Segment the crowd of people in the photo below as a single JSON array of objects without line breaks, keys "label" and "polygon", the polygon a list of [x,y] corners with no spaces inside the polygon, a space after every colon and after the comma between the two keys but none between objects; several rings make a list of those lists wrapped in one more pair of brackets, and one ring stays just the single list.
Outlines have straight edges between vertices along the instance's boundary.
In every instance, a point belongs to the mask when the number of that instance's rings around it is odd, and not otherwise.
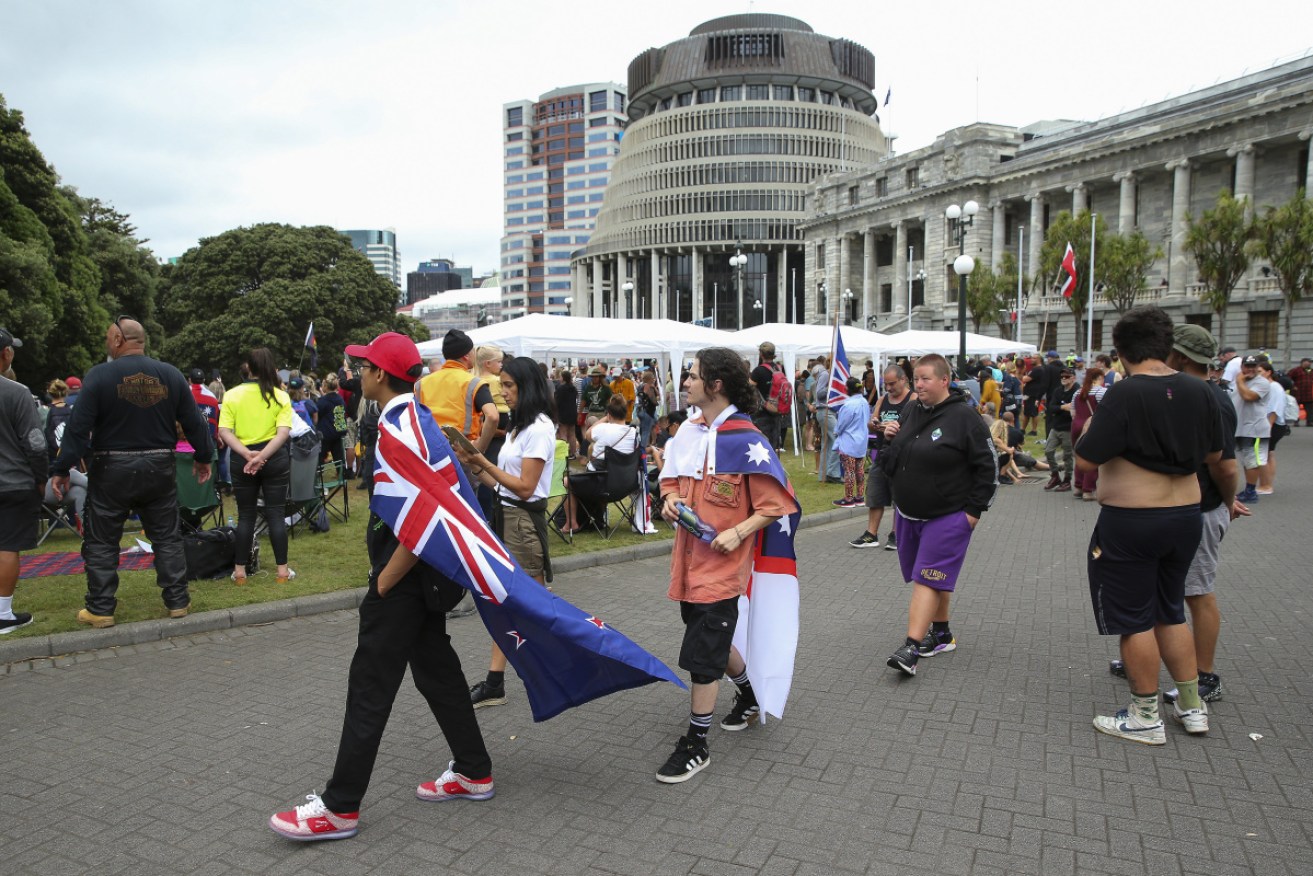
[{"label": "crowd of people", "polygon": [[[1154,746],[1167,742],[1157,678],[1163,662],[1175,683],[1163,698],[1188,735],[1209,732],[1208,704],[1223,696],[1215,654],[1222,616],[1214,590],[1221,542],[1230,524],[1275,489],[1276,447],[1313,405],[1313,359],[1282,375],[1263,355],[1239,356],[1198,325],[1178,324],[1151,305],[1124,313],[1112,332],[1115,351],[1087,363],[1078,356],[979,358],[956,372],[937,353],[891,363],[877,379],[870,364],[832,399],[828,359],[815,359],[789,379],[765,342],[754,365],[726,348],[701,349],[679,379],[660,384],[653,362],[584,363],[560,368],[476,344],[458,329],[443,337],[441,358],[425,366],[411,340],[390,332],[346,351],[361,364],[324,377],[277,370],[272,352],[257,347],[243,357],[240,383],[231,389],[145,356],[145,331],[138,321],[121,316],[106,329],[107,362],[80,378],[53,381],[43,406],[13,379],[0,381],[0,607],[0,633],[31,623],[31,615],[12,610],[19,551],[31,548],[41,501],[69,502],[81,525],[88,591],[78,621],[98,628],[114,624],[119,547],[127,514],[136,513],[153,544],[158,585],[169,617],[184,617],[190,605],[175,486],[175,453],[190,452],[195,480],[207,482],[213,464],[236,498],[239,517],[232,580],[244,583],[258,519],[264,517],[280,583],[292,580],[284,523],[292,443],[313,431],[324,461],[337,461],[372,490],[371,470],[397,464],[398,439],[379,439],[381,421],[410,422],[414,442],[434,440],[417,425],[430,420],[441,428],[495,536],[537,587],[552,586],[548,498],[558,480],[601,467],[609,451],[646,458],[654,505],[676,529],[669,596],[679,603],[685,630],[678,661],[692,680],[689,724],[655,778],[680,783],[707,767],[718,680],[728,674],[737,692],[722,729],[747,730],[761,711],[742,652],[733,645],[740,603],[769,528],[781,523],[791,545],[796,526],[782,521],[801,511],[778,457],[791,424],[799,421],[818,478],[843,486],[835,506],[867,508],[864,529],[850,546],[879,549],[887,508],[893,517],[882,546],[898,554],[900,575],[911,587],[905,636],[886,664],[910,679],[923,661],[958,649],[949,613],[974,533],[1000,488],[1048,472],[1047,491],[1101,504],[1085,562],[1098,632],[1119,637],[1120,657],[1112,667],[1130,683],[1130,705],[1093,719],[1098,732]],[[444,623],[471,610],[470,592],[419,559],[405,536],[372,512],[366,535],[371,568],[336,766],[324,794],[270,819],[272,829],[297,841],[351,837],[395,694],[408,665],[454,754],[447,770],[415,791],[423,801],[484,800],[493,796],[491,764],[474,716],[477,709],[506,703],[506,655],[494,641],[485,678],[467,687]],[[0,328],[0,372],[9,369],[22,342]],[[560,528],[567,536],[579,530],[581,506],[570,496]],[[436,476],[445,462],[420,454]],[[1043,459],[1029,452],[1043,430]]]}]

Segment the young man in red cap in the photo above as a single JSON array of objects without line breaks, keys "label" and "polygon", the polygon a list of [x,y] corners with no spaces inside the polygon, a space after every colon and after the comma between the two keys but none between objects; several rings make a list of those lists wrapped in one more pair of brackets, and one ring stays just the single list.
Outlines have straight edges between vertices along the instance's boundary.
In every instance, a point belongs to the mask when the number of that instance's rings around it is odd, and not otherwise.
[{"label": "young man in red cap", "polygon": [[[491,762],[479,728],[460,661],[445,630],[445,613],[465,590],[442,573],[425,564],[399,542],[393,530],[373,512],[366,531],[371,568],[368,592],[360,607],[359,641],[349,675],[346,713],[334,771],[323,795],[307,794],[307,803],[273,815],[268,822],[272,830],[289,839],[304,841],[347,838],[357,834],[360,807],[394,700],[408,665],[416,686],[428,702],[454,757],[444,773],[418,787],[415,795],[424,801],[485,800],[494,796]],[[363,360],[359,378],[364,397],[379,404],[385,418],[398,407],[411,408],[400,415],[408,419],[422,413],[411,390],[423,367],[418,350],[409,338],[391,331],[375,338],[368,346],[347,346],[347,355]],[[386,463],[386,448],[380,443],[376,453]]]}]

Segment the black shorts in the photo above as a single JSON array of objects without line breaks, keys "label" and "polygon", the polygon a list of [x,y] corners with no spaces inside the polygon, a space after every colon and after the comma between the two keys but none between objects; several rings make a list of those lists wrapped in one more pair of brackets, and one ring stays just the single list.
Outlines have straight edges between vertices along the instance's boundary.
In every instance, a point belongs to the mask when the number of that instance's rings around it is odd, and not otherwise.
[{"label": "black shorts", "polygon": [[717,602],[709,603],[693,603],[680,601],[681,615],[686,627],[679,657],[678,666],[692,674],[719,679],[725,672],[738,619],[738,596]]},{"label": "black shorts", "polygon": [[1030,417],[1039,417],[1039,404],[1037,399],[1025,398],[1023,402],[1022,409],[1023,416]]},{"label": "black shorts", "polygon": [[1132,509],[1103,506],[1090,541],[1087,564],[1092,604],[1100,635],[1129,635],[1150,630],[1157,624],[1180,624],[1185,622],[1184,605],[1185,581],[1202,536],[1202,517],[1198,504],[1170,508]]},{"label": "black shorts", "polygon": [[1271,428],[1271,432],[1268,447],[1269,454],[1274,452],[1280,440],[1290,434],[1292,428],[1287,424],[1276,424],[1274,423]]},{"label": "black shorts", "polygon": [[41,505],[41,496],[34,489],[17,492],[0,493],[0,552],[19,552],[36,547],[38,536],[38,521]]},{"label": "black shorts", "polygon": [[890,507],[892,503],[892,495],[888,478],[881,469],[878,461],[871,461],[868,468],[864,497],[867,510],[875,510]]}]

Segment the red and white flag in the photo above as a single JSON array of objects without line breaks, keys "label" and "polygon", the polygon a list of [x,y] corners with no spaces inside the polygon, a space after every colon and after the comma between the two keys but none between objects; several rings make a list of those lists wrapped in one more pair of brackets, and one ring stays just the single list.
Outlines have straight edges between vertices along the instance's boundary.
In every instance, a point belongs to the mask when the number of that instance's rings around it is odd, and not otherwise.
[{"label": "red and white flag", "polygon": [[1075,262],[1075,253],[1069,241],[1061,265],[1062,270],[1067,274],[1067,278],[1064,282],[1061,288],[1062,294],[1064,298],[1071,298],[1074,291],[1077,285],[1077,272]]}]

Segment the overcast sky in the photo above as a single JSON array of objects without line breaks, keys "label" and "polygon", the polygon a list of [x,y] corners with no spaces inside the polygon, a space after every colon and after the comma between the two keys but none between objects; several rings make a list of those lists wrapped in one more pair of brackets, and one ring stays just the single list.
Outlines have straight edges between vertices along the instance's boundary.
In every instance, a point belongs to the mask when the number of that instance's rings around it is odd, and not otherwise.
[{"label": "overcast sky", "polygon": [[271,221],[353,228],[396,227],[404,271],[431,257],[449,257],[480,272],[496,269],[501,224],[501,103],[581,82],[626,80],[628,62],[642,50],[681,38],[702,20],[752,9],[800,16],[819,33],[858,41],[876,54],[876,94],[892,89],[892,102],[880,113],[900,152],[926,145],[944,130],[977,120],[1020,125],[1044,118],[1098,118],[1272,65],[1310,50],[1313,14],[1307,0],[1059,3],[1013,0],[1009,3],[796,1],[761,4],[668,0],[655,4],[571,0],[559,3],[335,0],[0,0],[0,90],[10,107],[21,110],[35,142],[66,182],[129,213],[160,258],[179,255],[205,237],[241,225]]}]

